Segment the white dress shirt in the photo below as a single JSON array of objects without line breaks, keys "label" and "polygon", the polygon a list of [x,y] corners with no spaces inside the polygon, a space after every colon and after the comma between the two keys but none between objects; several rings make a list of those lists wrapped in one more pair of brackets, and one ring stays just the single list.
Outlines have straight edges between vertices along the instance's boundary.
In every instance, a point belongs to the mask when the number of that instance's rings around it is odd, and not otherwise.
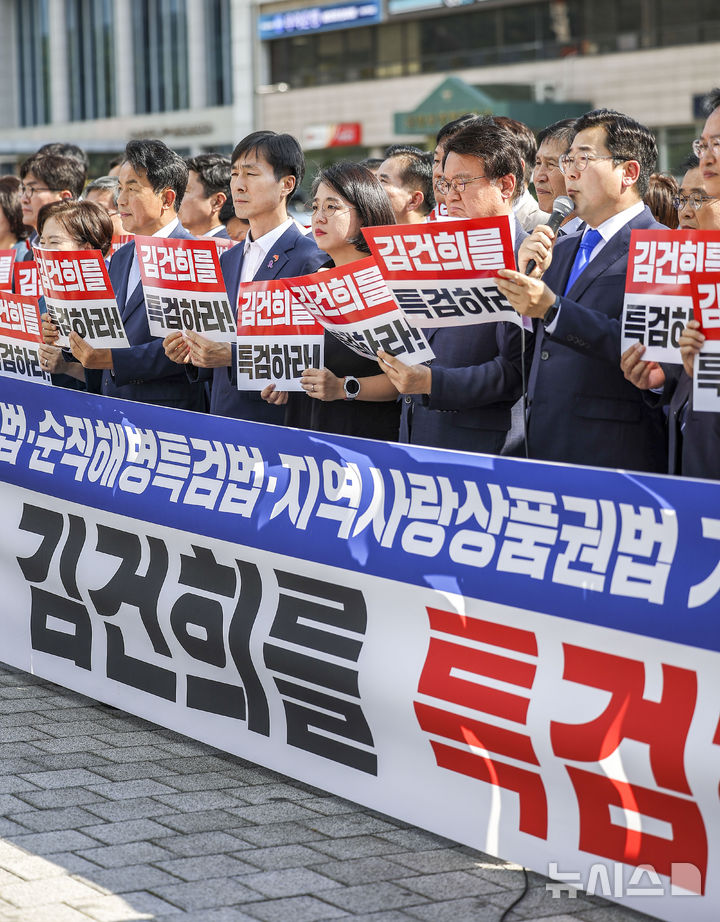
[{"label": "white dress shirt", "polygon": [[271,249],[280,238],[294,223],[292,218],[288,218],[283,223],[256,240],[252,240],[250,231],[246,237],[244,243],[244,255],[240,278],[241,283],[253,280],[257,272],[266,260],[274,259]]}]

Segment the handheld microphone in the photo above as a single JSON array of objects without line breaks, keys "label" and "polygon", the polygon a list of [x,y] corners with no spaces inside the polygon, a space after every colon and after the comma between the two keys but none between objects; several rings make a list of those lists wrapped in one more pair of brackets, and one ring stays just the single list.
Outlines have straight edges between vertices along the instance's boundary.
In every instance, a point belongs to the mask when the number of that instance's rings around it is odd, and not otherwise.
[{"label": "handheld microphone", "polygon": [[[558,196],[553,203],[553,210],[547,224],[555,234],[563,222],[575,209],[574,201],[568,196]],[[526,267],[525,274],[530,275],[536,266],[536,261],[531,258]]]}]

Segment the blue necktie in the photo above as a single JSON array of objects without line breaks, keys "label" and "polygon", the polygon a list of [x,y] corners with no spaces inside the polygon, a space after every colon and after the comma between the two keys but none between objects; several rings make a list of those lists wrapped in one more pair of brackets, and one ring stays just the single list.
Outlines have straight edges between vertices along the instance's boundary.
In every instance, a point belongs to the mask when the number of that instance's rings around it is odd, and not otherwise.
[{"label": "blue necktie", "polygon": [[589,229],[585,234],[582,239],[573,264],[564,294],[567,294],[574,284],[577,278],[586,267],[590,260],[590,256],[595,247],[602,239],[602,235],[596,229]]}]

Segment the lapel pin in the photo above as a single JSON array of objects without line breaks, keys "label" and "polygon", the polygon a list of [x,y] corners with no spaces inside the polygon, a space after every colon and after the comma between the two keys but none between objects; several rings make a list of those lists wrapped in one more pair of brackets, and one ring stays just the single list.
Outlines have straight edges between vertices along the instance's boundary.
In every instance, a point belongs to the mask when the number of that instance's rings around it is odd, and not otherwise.
[{"label": "lapel pin", "polygon": [[274,263],[278,261],[279,257],[279,255],[278,254],[274,254],[269,261],[266,268],[270,269],[273,267]]}]

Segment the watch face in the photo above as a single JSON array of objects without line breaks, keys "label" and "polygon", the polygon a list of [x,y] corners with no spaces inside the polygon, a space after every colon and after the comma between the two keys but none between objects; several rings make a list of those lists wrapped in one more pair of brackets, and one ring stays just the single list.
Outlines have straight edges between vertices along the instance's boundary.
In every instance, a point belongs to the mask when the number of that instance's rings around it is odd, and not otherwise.
[{"label": "watch face", "polygon": [[351,399],[356,397],[359,393],[360,389],[360,384],[356,378],[349,376],[345,378],[344,386],[344,390],[347,397]]}]

